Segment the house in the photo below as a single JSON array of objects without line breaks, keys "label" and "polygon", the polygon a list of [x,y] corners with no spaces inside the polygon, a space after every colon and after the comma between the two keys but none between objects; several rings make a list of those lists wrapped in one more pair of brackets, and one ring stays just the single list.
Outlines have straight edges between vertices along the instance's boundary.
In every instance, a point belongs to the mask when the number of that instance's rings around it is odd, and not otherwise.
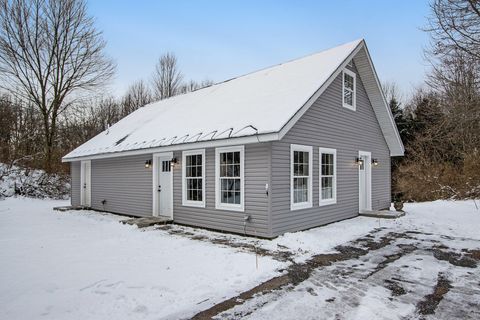
[{"label": "house", "polygon": [[286,232],[301,230],[357,216],[361,212],[389,207],[391,182],[390,156],[403,156],[404,149],[381,87],[364,40],[357,40],[331,49],[235,78],[196,91],[146,105],[66,155],[62,161],[70,162],[72,182],[71,200],[73,205],[135,216],[167,216],[177,223],[270,238]]}]

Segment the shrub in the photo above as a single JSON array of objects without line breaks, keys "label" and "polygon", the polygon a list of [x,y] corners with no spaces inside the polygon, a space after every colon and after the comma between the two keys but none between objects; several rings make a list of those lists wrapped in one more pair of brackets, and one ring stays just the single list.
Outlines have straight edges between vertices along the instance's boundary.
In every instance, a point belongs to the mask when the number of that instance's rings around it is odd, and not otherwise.
[{"label": "shrub", "polygon": [[68,175],[60,174],[49,174],[42,170],[32,169],[15,166],[10,166],[0,163],[0,198],[18,195],[29,197],[38,198],[68,199],[70,195],[70,180]]}]

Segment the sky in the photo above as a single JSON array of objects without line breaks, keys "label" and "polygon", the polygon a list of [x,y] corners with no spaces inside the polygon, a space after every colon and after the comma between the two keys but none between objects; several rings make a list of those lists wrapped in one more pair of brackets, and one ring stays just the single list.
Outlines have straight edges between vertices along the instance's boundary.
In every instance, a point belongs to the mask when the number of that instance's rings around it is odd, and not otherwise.
[{"label": "sky", "polygon": [[149,81],[158,59],[163,53],[172,52],[177,56],[180,68],[186,80],[192,79],[198,81],[209,79],[217,82],[300,57],[361,38],[365,39],[380,80],[396,83],[404,96],[410,95],[415,88],[422,85],[427,66],[423,56],[423,49],[428,46],[428,34],[421,30],[426,24],[429,8],[427,0],[405,0],[401,1],[385,0],[300,1],[246,0],[209,0],[147,1],[103,0],[88,2],[88,9],[107,42],[106,52],[117,63],[117,72],[108,89],[111,94],[119,96],[135,81],[143,79]]}]

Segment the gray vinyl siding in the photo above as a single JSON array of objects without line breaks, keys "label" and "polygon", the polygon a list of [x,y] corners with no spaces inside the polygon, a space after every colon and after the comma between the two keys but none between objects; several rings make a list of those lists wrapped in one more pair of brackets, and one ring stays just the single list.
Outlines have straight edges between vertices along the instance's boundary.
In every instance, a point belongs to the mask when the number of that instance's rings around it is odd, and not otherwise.
[{"label": "gray vinyl siding", "polygon": [[[245,212],[221,210],[215,209],[215,148],[209,148],[205,150],[206,154],[206,179],[205,183],[206,201],[206,208],[182,206],[182,184],[181,163],[174,168],[174,221],[183,224],[208,228],[224,231],[239,233],[244,233],[244,215],[251,215],[251,221],[247,223],[246,233],[250,235],[255,235],[263,237],[270,237],[271,235],[269,216],[269,200],[265,190],[265,186],[270,180],[270,143],[245,145],[244,157],[245,201]],[[178,151],[173,154],[178,159],[182,159],[182,152]]]},{"label": "gray vinyl siding", "polygon": [[[247,224],[246,232],[250,235],[255,235],[263,237],[271,237],[269,209],[269,199],[265,191],[265,185],[270,182],[270,143],[245,145],[244,157],[245,199],[245,212],[221,210],[215,209],[215,148],[206,149],[206,208],[182,206],[182,151],[174,152],[174,156],[180,161],[173,168],[173,199],[174,221],[178,223],[224,231],[239,233],[244,233],[244,215],[251,215],[251,220]],[[134,156],[91,160],[91,181],[92,209],[135,216],[152,216],[152,170],[144,167],[145,161],[152,158],[152,155]],[[80,162],[71,162],[72,178],[72,205],[80,205]],[[107,200],[104,206],[102,200]]]},{"label": "gray vinyl siding", "polygon": [[[91,160],[91,176],[92,184],[91,188],[92,204],[92,208],[98,210],[103,210],[111,212],[136,216],[152,216],[152,169],[145,169],[145,160],[151,159],[151,155],[141,155],[139,156],[132,156],[115,158]],[[104,206],[102,200],[107,200]]]},{"label": "gray vinyl siding", "polygon": [[79,206],[81,201],[80,194],[80,161],[70,162],[71,189],[70,194],[71,192],[71,205],[74,206]]},{"label": "gray vinyl siding", "polygon": [[[358,166],[354,163],[359,150],[371,152],[372,158],[377,158],[379,162],[379,167],[372,167],[372,209],[380,209],[390,206],[390,153],[360,78],[355,68],[351,69],[357,73],[357,91],[356,112],[342,107],[342,73],[337,77],[310,108],[289,131],[282,140],[272,143],[272,217],[272,235],[278,235],[285,232],[301,230],[356,216],[358,212]],[[290,144],[296,144],[313,146],[313,208],[290,211]],[[337,149],[337,201],[335,205],[319,206],[319,147],[332,148]]]}]

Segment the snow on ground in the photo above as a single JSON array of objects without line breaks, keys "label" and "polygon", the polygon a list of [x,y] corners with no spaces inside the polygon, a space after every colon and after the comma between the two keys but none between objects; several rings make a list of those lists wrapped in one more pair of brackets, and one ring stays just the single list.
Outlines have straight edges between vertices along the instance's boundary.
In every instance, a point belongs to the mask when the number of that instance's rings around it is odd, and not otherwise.
[{"label": "snow on ground", "polygon": [[256,270],[255,255],[227,248],[155,231],[142,232],[135,227],[118,223],[121,217],[88,211],[54,212],[52,206],[67,205],[65,201],[38,200],[22,198],[8,198],[0,203],[0,319],[37,319],[43,317],[47,319],[148,319],[187,317],[220,301],[240,293],[277,274],[276,270],[282,264],[268,257],[259,257],[259,270]]},{"label": "snow on ground", "polygon": [[[398,228],[454,236],[469,238],[480,240],[480,210],[477,209],[473,200],[465,201],[449,201],[439,200],[439,201],[420,203],[406,203],[404,208],[407,214],[400,219],[390,220],[365,217],[359,217],[300,232],[287,233],[271,241],[265,242],[262,247],[273,250],[279,245],[284,246],[296,254],[295,261],[300,262],[305,260],[317,253],[324,253],[331,252],[334,247],[364,235],[375,228],[385,227],[394,229]],[[476,203],[480,208],[480,200]]]},{"label": "snow on ground", "polygon": [[201,236],[214,241],[220,239],[232,244],[245,245],[255,245],[260,248],[273,252],[285,252],[292,255],[292,259],[296,262],[303,262],[315,254],[320,252],[324,253],[334,251],[333,247],[352,240],[369,233],[372,230],[383,225],[385,220],[381,220],[363,217],[358,217],[354,219],[350,219],[316,228],[304,231],[289,233],[280,236],[272,240],[264,239],[259,239],[232,234],[215,232],[198,228],[193,228],[176,225],[172,225],[170,228],[173,234],[181,233],[193,235],[190,237],[196,237]]},{"label": "snow on ground", "polygon": [[[445,274],[453,286],[436,308],[439,318],[449,319],[458,317],[475,319],[480,313],[480,275],[476,268],[458,266],[432,255],[433,246],[444,246],[450,254],[464,255],[467,250],[480,248],[480,212],[472,201],[438,201],[427,203],[405,204],[407,215],[394,221],[360,217],[301,232],[289,233],[272,240],[262,240],[173,225],[166,229],[152,228],[140,229],[118,223],[125,217],[89,211],[54,212],[52,206],[67,205],[66,201],[36,200],[24,198],[9,198],[0,202],[0,318],[11,319],[47,318],[52,319],[169,319],[186,318],[251,288],[279,274],[278,270],[288,268],[292,263],[275,255],[279,252],[288,253],[295,263],[307,263],[312,256],[335,251],[335,247],[366,236],[377,241],[393,233],[398,234],[393,242],[379,249],[371,249],[363,256],[336,262],[327,267],[315,269],[308,279],[296,285],[255,297],[222,314],[219,318],[284,319],[298,318],[325,319],[336,317],[340,319],[385,319],[417,316],[418,302],[431,292],[440,274]],[[393,279],[407,292],[396,297],[385,283]],[[257,271],[255,254],[250,250],[253,244],[268,253],[258,256],[259,267]],[[457,313],[469,306],[470,313]],[[414,246],[414,251],[404,250]]]},{"label": "snow on ground", "polygon": [[[292,319],[292,317],[302,319],[480,319],[480,274],[479,270],[480,236],[480,212],[473,201],[437,201],[426,203],[415,203],[406,205],[407,216],[396,220],[381,220],[381,228],[371,232],[367,239],[372,239],[379,243],[381,239],[392,238],[385,246],[370,247],[366,254],[335,262],[331,265],[314,270],[308,279],[295,286],[291,286],[256,297],[219,315],[218,319]],[[364,249],[361,245],[350,243],[348,245]],[[472,258],[471,253],[476,250],[477,258]],[[352,220],[362,223],[363,218]],[[343,225],[343,221],[333,225]],[[321,233],[321,228],[313,230]]]},{"label": "snow on ground", "polygon": [[[282,251],[292,253],[295,262],[303,262],[315,254],[333,252],[335,247],[364,235],[376,228],[405,229],[440,234],[464,237],[480,240],[480,213],[473,200],[463,201],[449,201],[439,200],[439,201],[420,203],[406,203],[404,208],[408,214],[400,219],[378,219],[367,217],[358,217],[299,232],[286,233],[272,240],[261,240],[229,234],[224,234],[198,229],[193,229],[195,234],[204,236],[213,239],[221,238],[233,243],[255,244],[264,249],[271,251]],[[192,232],[192,228],[188,228],[180,226],[174,226],[176,231]],[[476,203],[480,208],[480,200]]]},{"label": "snow on ground", "polygon": [[449,236],[453,236],[462,237],[480,240],[480,200],[452,201],[438,200],[433,202],[415,203],[407,203],[404,208],[407,214],[404,218],[397,220],[400,227],[412,230],[417,230]]}]

